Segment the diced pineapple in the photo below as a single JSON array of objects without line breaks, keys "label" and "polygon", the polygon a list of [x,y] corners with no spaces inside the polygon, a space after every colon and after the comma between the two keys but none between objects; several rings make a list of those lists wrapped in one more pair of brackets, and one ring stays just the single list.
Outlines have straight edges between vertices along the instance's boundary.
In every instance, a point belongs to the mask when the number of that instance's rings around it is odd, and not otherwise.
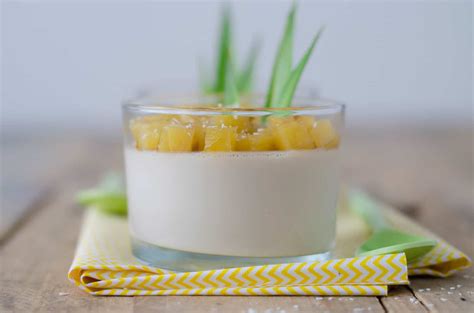
[{"label": "diced pineapple", "polygon": [[204,126],[200,123],[197,123],[193,125],[194,130],[193,145],[193,151],[201,151],[204,149],[205,143],[205,130]]},{"label": "diced pineapple", "polygon": [[194,130],[191,126],[175,125],[168,125],[163,128],[161,134],[159,146],[159,150],[165,152],[187,152],[192,151],[193,145]]},{"label": "diced pineapple", "polygon": [[142,120],[145,122],[151,122],[164,121],[179,120],[179,115],[171,114],[160,114],[156,115],[147,115],[140,118]]},{"label": "diced pineapple", "polygon": [[310,130],[314,127],[315,123],[315,121],[314,117],[305,115],[307,116],[298,116],[296,117],[296,121],[303,125],[306,129]]},{"label": "diced pineapple", "polygon": [[184,115],[180,115],[179,119],[182,124],[191,126],[194,130],[193,144],[192,149],[193,147],[193,151],[202,151],[204,147],[205,135],[205,130],[203,124],[203,120],[200,116]]},{"label": "diced pineapple", "polygon": [[161,130],[164,125],[164,123],[160,121],[145,121],[141,118],[130,121],[130,129],[133,137],[134,137],[137,148],[143,150],[156,150],[158,147],[160,136]]},{"label": "diced pineapple", "polygon": [[331,148],[337,148],[339,144],[339,137],[330,120],[325,119],[317,121],[316,125],[311,131],[311,133],[314,143],[318,149],[322,147],[330,149]]},{"label": "diced pineapple", "polygon": [[200,121],[198,116],[186,115],[180,115],[179,118],[180,122],[184,124],[192,124],[199,123]]},{"label": "diced pineapple", "polygon": [[205,142],[204,151],[235,151],[236,146],[236,142],[237,132],[235,127],[230,127],[224,126],[220,127],[216,126],[211,126],[206,128],[205,137]]},{"label": "diced pineapple", "polygon": [[138,149],[147,150],[156,150],[158,146],[159,142],[160,134],[160,130],[156,129],[147,132],[143,132],[137,137],[136,141],[137,147]]},{"label": "diced pineapple", "polygon": [[272,131],[274,138],[276,147],[280,150],[305,149],[310,149],[315,148],[311,137],[307,129],[302,124],[295,121],[296,120],[292,120],[287,122],[282,123],[276,127],[272,127]]},{"label": "diced pineapple", "polygon": [[238,132],[247,131],[247,132],[251,130],[252,126],[250,118],[245,116],[222,115],[217,115],[219,116],[213,116],[211,121],[211,125],[214,126],[219,126],[236,127],[236,128]]},{"label": "diced pineapple", "polygon": [[274,150],[274,142],[273,137],[271,133],[268,129],[264,129],[262,130],[257,132],[251,135],[249,135],[250,149],[248,150],[255,151],[269,151]]},{"label": "diced pineapple", "polygon": [[294,118],[291,116],[278,116],[274,115],[269,117],[268,117],[267,121],[268,127],[273,128],[279,127],[282,124],[294,121]]},{"label": "diced pineapple", "polygon": [[236,144],[236,150],[239,151],[249,151],[250,149],[250,142],[249,135],[244,133],[237,135]]},{"label": "diced pineapple", "polygon": [[165,136],[165,132],[162,132],[162,136],[160,137],[160,141],[158,146],[158,150],[162,152],[171,152],[169,144],[169,138],[166,134]]},{"label": "diced pineapple", "polygon": [[335,136],[328,144],[327,143],[325,147],[328,149],[335,149],[339,147],[340,141],[340,136],[336,134],[336,138]]}]

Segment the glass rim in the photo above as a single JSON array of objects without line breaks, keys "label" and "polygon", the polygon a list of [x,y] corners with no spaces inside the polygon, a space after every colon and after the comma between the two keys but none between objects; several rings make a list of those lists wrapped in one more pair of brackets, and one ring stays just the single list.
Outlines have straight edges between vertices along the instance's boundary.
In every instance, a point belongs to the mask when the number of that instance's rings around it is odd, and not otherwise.
[{"label": "glass rim", "polygon": [[[124,110],[140,113],[202,115],[226,115],[230,114],[235,115],[260,116],[282,113],[297,115],[323,115],[344,113],[346,105],[338,101],[317,97],[304,97],[296,96],[293,101],[297,106],[283,107],[250,107],[218,106],[214,107],[206,106],[206,103],[219,103],[215,101],[221,95],[217,94],[205,95],[194,94],[188,95],[158,97],[144,96],[123,101],[122,106]],[[255,94],[243,96],[242,98],[255,99],[260,100],[265,98],[261,95]],[[180,99],[184,99],[180,102],[175,101]],[[258,101],[258,103],[263,103],[263,101]]]}]

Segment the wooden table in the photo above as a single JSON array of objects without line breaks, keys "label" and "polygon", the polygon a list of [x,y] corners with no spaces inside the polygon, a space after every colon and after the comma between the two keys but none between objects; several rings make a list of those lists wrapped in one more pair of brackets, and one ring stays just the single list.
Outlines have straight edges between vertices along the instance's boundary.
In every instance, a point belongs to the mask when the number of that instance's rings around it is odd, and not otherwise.
[{"label": "wooden table", "polygon": [[[80,136],[58,134],[54,136],[38,136],[34,139],[11,135],[2,141],[2,219],[0,231],[1,283],[0,312],[7,312],[221,312],[466,312],[474,308],[474,271],[469,269],[448,279],[423,277],[411,279],[411,286],[394,288],[388,297],[161,297],[95,297],[84,293],[67,281],[66,274],[72,260],[84,210],[74,203],[74,194],[78,189],[91,186],[107,169],[121,169],[122,155],[119,140],[91,138]],[[344,144],[344,170],[346,181],[362,186],[380,198],[401,209],[472,257],[474,253],[473,238],[473,130],[393,130],[373,129],[369,131],[360,130],[349,133]]]}]

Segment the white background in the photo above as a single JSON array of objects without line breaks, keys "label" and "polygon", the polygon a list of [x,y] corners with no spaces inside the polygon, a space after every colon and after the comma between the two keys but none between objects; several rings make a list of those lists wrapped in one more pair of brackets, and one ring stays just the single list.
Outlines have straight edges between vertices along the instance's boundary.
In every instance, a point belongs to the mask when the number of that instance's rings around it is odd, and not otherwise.
[{"label": "white background", "polygon": [[[212,65],[220,4],[216,2],[112,1],[7,1],[2,3],[2,130],[7,132],[72,130],[110,132],[120,128],[120,101],[143,88],[154,86],[163,92],[190,91],[197,89],[197,57],[204,56]],[[472,95],[472,3],[468,1],[335,1],[301,1],[298,7],[294,62],[301,55],[320,26],[326,24],[326,30],[302,78],[301,90],[306,91],[316,88],[322,96],[341,100],[348,104],[348,126],[381,126],[462,127],[472,125],[473,114]],[[258,91],[266,88],[276,47],[290,2],[237,1],[233,3],[235,28],[240,59],[255,35],[264,40],[258,66]]]}]

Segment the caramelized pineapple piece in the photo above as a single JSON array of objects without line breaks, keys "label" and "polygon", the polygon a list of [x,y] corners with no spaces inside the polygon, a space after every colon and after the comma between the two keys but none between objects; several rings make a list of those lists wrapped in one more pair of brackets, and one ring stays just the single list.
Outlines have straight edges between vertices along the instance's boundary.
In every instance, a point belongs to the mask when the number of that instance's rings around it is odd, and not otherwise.
[{"label": "caramelized pineapple piece", "polygon": [[270,151],[275,149],[273,137],[271,133],[268,129],[262,129],[262,130],[255,133],[249,136],[250,149],[248,150],[255,151]]},{"label": "caramelized pineapple piece", "polygon": [[220,127],[216,126],[211,126],[206,128],[205,137],[205,142],[204,151],[235,151],[236,143],[237,131],[235,127],[230,127],[224,126]]},{"label": "caramelized pineapple piece", "polygon": [[204,149],[205,135],[205,130],[203,124],[203,120],[204,119],[199,116],[185,115],[180,115],[179,119],[181,123],[185,125],[189,125],[194,129],[193,146],[193,151],[201,151]]},{"label": "caramelized pineapple piece", "polygon": [[291,116],[278,116],[274,115],[269,117],[268,117],[267,121],[268,127],[273,128],[279,127],[282,124],[294,121],[294,118]]},{"label": "caramelized pineapple piece", "polygon": [[251,147],[249,136],[248,134],[243,133],[238,135],[237,134],[236,145],[236,150],[239,151],[249,151]]},{"label": "caramelized pineapple piece", "polygon": [[170,121],[175,120],[173,121],[178,121],[179,119],[179,115],[169,114],[158,114],[156,115],[146,115],[140,118],[142,121],[147,122],[153,122],[164,121],[162,122]]},{"label": "caramelized pineapple piece", "polygon": [[312,139],[308,131],[305,126],[298,122],[294,120],[290,120],[282,123],[276,127],[272,127],[272,131],[274,138],[276,147],[280,150],[305,149],[310,149],[314,148],[314,144]]},{"label": "caramelized pineapple piece", "polygon": [[165,124],[160,121],[146,121],[142,118],[130,120],[130,128],[132,135],[135,139],[136,147],[141,150],[156,150],[158,147],[160,136],[161,130]]},{"label": "caramelized pineapple piece", "polygon": [[325,147],[328,149],[334,149],[338,148],[340,143],[340,139],[339,135],[336,134],[336,137],[328,143]]},{"label": "caramelized pineapple piece", "polygon": [[165,152],[187,152],[192,151],[193,145],[194,130],[191,126],[177,125],[168,125],[163,128],[161,134],[159,146],[159,150]]},{"label": "caramelized pineapple piece", "polygon": [[315,124],[315,120],[314,117],[305,115],[307,116],[298,116],[295,118],[297,122],[298,122],[302,125],[309,131],[313,128]]},{"label": "caramelized pineapple piece", "polygon": [[204,149],[205,143],[205,130],[204,126],[200,123],[197,123],[193,125],[194,130],[193,145],[192,144],[193,151],[201,151]]},{"label": "caramelized pineapple piece", "polygon": [[136,139],[136,144],[138,149],[145,150],[155,150],[158,148],[160,135],[160,130],[158,129],[153,129],[148,131],[142,132],[139,135]]},{"label": "caramelized pineapple piece", "polygon": [[217,115],[219,116],[213,116],[211,120],[211,125],[215,126],[219,126],[236,127],[236,128],[238,132],[247,131],[247,132],[251,130],[252,126],[250,118],[245,116],[222,115]]},{"label": "caramelized pineapple piece", "polygon": [[199,116],[187,115],[179,115],[179,121],[184,124],[193,124],[200,123],[200,121]]},{"label": "caramelized pineapple piece", "polygon": [[315,144],[317,148],[326,148],[330,149],[333,148],[337,148],[339,144],[339,136],[333,126],[330,120],[325,119],[317,121],[316,125],[311,131],[311,135]]}]

